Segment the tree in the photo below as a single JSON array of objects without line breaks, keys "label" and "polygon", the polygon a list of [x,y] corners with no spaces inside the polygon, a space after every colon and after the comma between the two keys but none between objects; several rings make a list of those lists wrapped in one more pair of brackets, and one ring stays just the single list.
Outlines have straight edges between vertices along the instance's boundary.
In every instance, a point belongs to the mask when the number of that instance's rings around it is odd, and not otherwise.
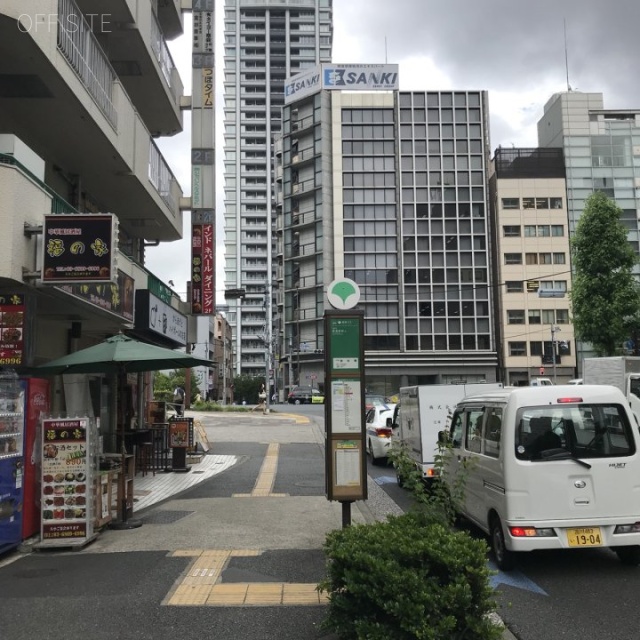
[{"label": "tree", "polygon": [[256,404],[259,400],[258,396],[261,387],[264,382],[264,377],[256,377],[244,375],[234,377],[233,383],[234,385],[234,397],[236,402],[240,403],[244,400],[250,404]]},{"label": "tree", "polygon": [[[178,370],[173,370],[166,373],[161,371],[154,373],[154,399],[161,400],[172,402],[173,398],[173,392],[176,387],[180,386],[186,390],[186,383],[185,368]],[[192,369],[190,396],[191,401],[194,400],[199,391],[196,374],[195,370]]]},{"label": "tree", "polygon": [[627,239],[627,232],[620,219],[622,210],[601,192],[596,192],[587,199],[583,213],[577,225],[571,245],[574,272],[571,295],[574,330],[577,338],[591,344],[598,356],[609,356],[619,353],[623,342],[629,338],[640,309],[640,290],[633,274],[633,269],[639,259]]}]

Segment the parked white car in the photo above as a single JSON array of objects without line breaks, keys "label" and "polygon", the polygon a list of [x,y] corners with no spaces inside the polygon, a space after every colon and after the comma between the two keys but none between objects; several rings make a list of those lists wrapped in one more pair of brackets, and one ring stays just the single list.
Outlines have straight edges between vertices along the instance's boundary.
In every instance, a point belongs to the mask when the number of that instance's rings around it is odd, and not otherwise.
[{"label": "parked white car", "polygon": [[366,437],[367,450],[371,458],[372,464],[376,465],[386,462],[388,453],[390,449],[393,435],[393,421],[396,404],[388,403],[389,404],[376,405],[367,411],[365,419]]}]

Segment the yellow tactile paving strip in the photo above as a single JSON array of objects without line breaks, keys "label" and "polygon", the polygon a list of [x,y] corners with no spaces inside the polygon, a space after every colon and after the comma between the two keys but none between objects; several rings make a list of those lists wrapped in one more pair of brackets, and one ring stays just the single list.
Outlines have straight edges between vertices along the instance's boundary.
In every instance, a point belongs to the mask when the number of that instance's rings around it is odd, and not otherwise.
[{"label": "yellow tactile paving strip", "polygon": [[183,557],[195,557],[191,565],[167,597],[163,604],[170,606],[306,606],[327,604],[327,596],[317,590],[317,585],[310,583],[217,583],[230,557],[261,555],[261,550],[176,550],[172,555]]},{"label": "yellow tactile paving strip", "polygon": [[233,497],[284,497],[289,494],[282,494],[272,493],[273,488],[277,472],[278,463],[279,447],[279,443],[270,443],[267,450],[266,454],[257,479],[251,494],[233,494]]}]

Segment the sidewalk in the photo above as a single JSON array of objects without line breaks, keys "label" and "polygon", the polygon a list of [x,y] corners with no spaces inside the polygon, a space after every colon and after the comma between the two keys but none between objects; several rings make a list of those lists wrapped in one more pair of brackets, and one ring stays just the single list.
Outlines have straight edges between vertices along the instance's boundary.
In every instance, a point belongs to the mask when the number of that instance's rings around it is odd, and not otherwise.
[{"label": "sidewalk", "polygon": [[[301,639],[336,640],[335,636],[321,631],[319,626],[325,614],[326,595],[317,593],[316,585],[325,575],[325,558],[322,549],[327,533],[342,526],[341,503],[327,501],[323,487],[324,432],[314,420],[277,411],[264,415],[258,412],[209,414],[186,411],[194,419],[205,449],[211,450],[187,471],[134,477],[134,518],[142,521],[142,526],[128,531],[104,529],[94,542],[79,550],[18,554],[0,563],[0,599],[7,599],[4,615],[0,609],[0,625],[7,640],[25,640],[45,634],[52,640],[82,637],[105,640],[115,637],[159,640],[216,635],[219,640],[297,640]],[[351,505],[352,523],[372,522],[400,509],[375,482],[369,481],[369,501]],[[68,626],[50,627],[49,622],[56,611],[68,611],[65,620]],[[51,590],[50,574],[70,592]],[[217,482],[204,482],[225,471]],[[503,639],[514,639],[507,631]]]}]

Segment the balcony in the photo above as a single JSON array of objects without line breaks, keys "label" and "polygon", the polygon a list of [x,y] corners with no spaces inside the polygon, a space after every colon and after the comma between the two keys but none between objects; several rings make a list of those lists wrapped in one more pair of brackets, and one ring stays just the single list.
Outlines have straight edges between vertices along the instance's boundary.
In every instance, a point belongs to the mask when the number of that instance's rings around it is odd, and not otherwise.
[{"label": "balcony", "polygon": [[[0,120],[4,132],[17,135],[52,168],[56,167],[67,176],[78,176],[83,188],[106,211],[115,213],[124,227],[135,236],[153,240],[176,240],[182,237],[182,217],[178,205],[182,192],[155,144],[143,120],[122,86],[101,47],[86,25],[83,38],[72,39],[72,32],[58,34],[57,25],[38,24],[29,31],[16,28],[16,21],[25,6],[18,0],[11,0],[8,11],[4,2],[0,16],[0,76],[3,82],[0,97]],[[60,0],[61,9],[70,7],[69,0]]]},{"label": "balcony", "polygon": [[[59,0],[59,13],[64,16],[75,14],[80,10],[86,15],[104,15],[109,17],[99,35],[101,45],[132,101],[153,135],[172,135],[182,130],[182,113],[180,109],[180,99],[183,94],[183,85],[165,41],[167,37],[160,19],[152,10],[151,3],[140,0],[114,0],[109,6],[109,13],[105,13],[104,0]],[[169,16],[174,0],[165,0],[160,14],[165,18]],[[176,30],[171,21],[164,20],[172,32]],[[178,12],[179,24],[179,33],[182,33],[181,16]],[[66,32],[72,37],[73,32]]]}]

